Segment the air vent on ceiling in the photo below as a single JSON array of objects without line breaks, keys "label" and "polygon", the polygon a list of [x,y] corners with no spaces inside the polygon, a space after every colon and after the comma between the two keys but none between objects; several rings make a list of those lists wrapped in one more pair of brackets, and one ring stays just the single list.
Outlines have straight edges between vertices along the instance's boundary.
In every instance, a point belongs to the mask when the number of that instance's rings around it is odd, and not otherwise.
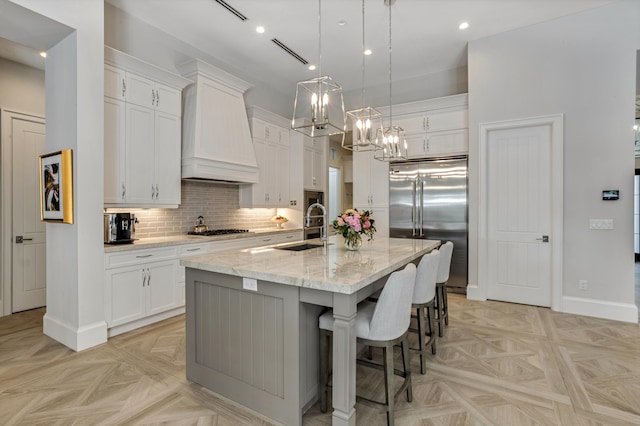
[{"label": "air vent on ceiling", "polygon": [[241,20],[245,22],[248,18],[233,7],[231,6],[223,0],[213,0],[217,3],[222,6],[230,12]]},{"label": "air vent on ceiling", "polygon": [[290,48],[274,37],[271,41],[273,42],[282,49],[297,60],[306,66],[309,62],[306,60]]}]

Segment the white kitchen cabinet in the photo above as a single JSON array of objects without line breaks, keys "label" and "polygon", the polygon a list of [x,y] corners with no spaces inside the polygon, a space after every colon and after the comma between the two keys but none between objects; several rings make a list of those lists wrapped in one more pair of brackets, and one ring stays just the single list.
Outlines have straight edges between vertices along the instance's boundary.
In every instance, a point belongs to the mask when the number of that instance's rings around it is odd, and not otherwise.
[{"label": "white kitchen cabinet", "polygon": [[407,145],[407,158],[412,159],[440,156],[464,154],[468,152],[468,119],[467,110],[447,110],[441,111],[436,110],[415,114],[402,115],[394,119],[393,124],[403,128]]},{"label": "white kitchen cabinet", "polygon": [[272,123],[253,117],[250,122],[252,133],[253,144],[259,171],[259,183],[241,185],[239,197],[241,207],[288,207],[290,191],[290,153],[288,129]]},{"label": "white kitchen cabinet", "polygon": [[125,98],[126,102],[150,108],[170,114],[180,116],[181,110],[181,91],[162,84],[137,74],[131,73],[126,73],[126,85]]},{"label": "white kitchen cabinet", "polygon": [[113,99],[125,101],[126,97],[126,72],[122,69],[105,64],[104,69],[104,96]]},{"label": "white kitchen cabinet", "polygon": [[[181,90],[190,81],[118,51],[105,47],[105,85],[104,202],[106,207],[177,207],[181,200],[181,168],[180,164],[181,140]],[[150,77],[142,76],[143,72],[149,73]]]},{"label": "white kitchen cabinet", "polygon": [[117,204],[123,202],[125,194],[125,178],[126,174],[125,165],[125,161],[120,160],[126,157],[126,105],[124,101],[107,97],[104,98],[104,143],[105,147],[104,154],[104,200],[105,204]]},{"label": "white kitchen cabinet", "polygon": [[325,183],[327,179],[327,173],[325,147],[329,143],[325,137],[321,138],[312,138],[304,136],[303,159],[303,184],[305,190],[324,191]]},{"label": "white kitchen cabinet", "polygon": [[365,152],[353,152],[353,172],[354,176],[353,185],[353,206],[359,210],[369,210],[373,212],[376,221],[377,235],[382,236],[388,236],[388,218],[389,196],[389,163],[381,161],[375,160],[373,151]]},{"label": "white kitchen cabinet", "polygon": [[[105,284],[106,316],[107,326],[111,328],[119,326],[173,309],[178,307],[177,272],[176,249],[162,250],[135,250],[106,255]],[[168,253],[170,258],[166,259]]]}]

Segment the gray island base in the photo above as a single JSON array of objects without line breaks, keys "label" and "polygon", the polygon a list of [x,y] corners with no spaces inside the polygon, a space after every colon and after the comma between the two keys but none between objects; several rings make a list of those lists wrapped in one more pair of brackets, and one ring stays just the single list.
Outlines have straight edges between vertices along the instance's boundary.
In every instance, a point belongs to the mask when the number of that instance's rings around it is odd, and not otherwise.
[{"label": "gray island base", "polygon": [[382,287],[389,274],[410,262],[418,262],[423,255],[439,246],[440,241],[386,238],[377,238],[371,242],[365,242],[358,252],[345,251],[341,237],[329,237],[329,246],[296,252],[281,250],[277,246],[248,249],[184,259],[180,263],[186,267],[186,338],[187,378],[227,398],[285,425],[301,425],[303,413],[317,400],[318,368],[318,316],[327,307],[333,308],[335,322],[333,336],[333,425],[356,425],[355,396],[356,340],[354,327],[357,303]]}]

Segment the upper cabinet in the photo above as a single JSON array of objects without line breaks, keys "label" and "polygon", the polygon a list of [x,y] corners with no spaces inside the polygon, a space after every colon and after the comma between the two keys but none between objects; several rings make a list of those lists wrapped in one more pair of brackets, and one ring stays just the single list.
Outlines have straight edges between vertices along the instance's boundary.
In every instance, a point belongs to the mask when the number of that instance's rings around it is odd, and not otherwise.
[{"label": "upper cabinet", "polygon": [[257,107],[253,106],[248,109],[253,145],[258,166],[258,182],[254,184],[240,185],[239,199],[241,207],[288,207],[290,203],[290,171],[291,167],[289,139],[288,120]]},{"label": "upper cabinet", "polygon": [[303,184],[305,190],[320,191],[324,191],[325,185],[327,178],[328,172],[326,164],[326,152],[325,147],[329,144],[328,137],[311,138],[306,136],[304,137],[303,158]]},{"label": "upper cabinet", "polygon": [[181,90],[191,81],[105,46],[105,130],[104,153],[105,160],[104,201],[106,207],[177,207],[180,203],[181,191],[180,160],[181,138]]},{"label": "upper cabinet", "polygon": [[465,94],[407,104],[400,106],[394,106],[393,125],[404,128],[407,145],[407,155],[409,159],[415,159],[466,154],[468,153],[468,118],[467,95]]}]

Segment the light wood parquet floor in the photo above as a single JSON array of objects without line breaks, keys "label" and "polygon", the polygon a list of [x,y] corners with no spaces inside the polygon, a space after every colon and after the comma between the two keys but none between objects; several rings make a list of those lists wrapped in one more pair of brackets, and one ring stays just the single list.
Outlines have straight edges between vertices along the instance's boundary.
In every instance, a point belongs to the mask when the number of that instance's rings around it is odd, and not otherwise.
[{"label": "light wood parquet floor", "polygon": [[[414,400],[410,404],[401,398],[397,408],[396,425],[640,425],[640,325],[558,313],[542,308],[496,302],[467,301],[462,295],[450,294],[450,323],[443,338],[438,340],[437,354],[429,358],[427,375],[420,375],[417,356],[412,358]],[[42,309],[0,318],[0,425],[113,425],[127,424],[224,425],[271,425],[270,421],[219,397],[185,378],[184,345],[184,316],[178,317],[112,338],[105,344],[77,354],[42,334]],[[382,373],[358,367],[358,391],[371,395],[381,390]],[[357,404],[358,425],[384,425],[386,420],[383,412]],[[303,418],[304,424],[310,426],[331,424],[330,414],[320,413],[317,404]]]}]

